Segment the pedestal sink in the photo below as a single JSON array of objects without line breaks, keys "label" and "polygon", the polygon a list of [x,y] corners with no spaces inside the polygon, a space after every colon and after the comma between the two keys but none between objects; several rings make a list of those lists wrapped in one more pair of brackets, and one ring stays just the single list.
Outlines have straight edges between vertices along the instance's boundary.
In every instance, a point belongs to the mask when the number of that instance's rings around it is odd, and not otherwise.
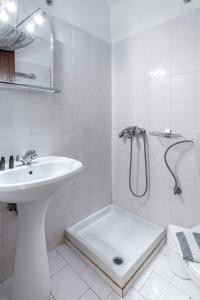
[{"label": "pedestal sink", "polygon": [[75,175],[79,173],[83,168],[81,162],[72,159],[61,157],[45,157],[36,159],[31,166],[27,166],[17,165],[15,169],[0,172],[0,202],[11,203],[17,203],[19,223],[14,272],[14,278],[12,296],[12,300],[48,300],[50,296],[50,287],[48,261],[45,237],[45,218],[46,210],[48,205],[49,197],[63,184],[71,181]]}]

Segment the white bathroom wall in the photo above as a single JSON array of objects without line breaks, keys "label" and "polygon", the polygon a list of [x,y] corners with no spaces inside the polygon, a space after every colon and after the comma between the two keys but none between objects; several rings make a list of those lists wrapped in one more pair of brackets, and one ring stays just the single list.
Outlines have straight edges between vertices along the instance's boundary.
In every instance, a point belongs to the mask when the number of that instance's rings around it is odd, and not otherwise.
[{"label": "white bathroom wall", "polygon": [[[182,196],[173,196],[173,190],[174,182],[165,165],[163,157],[165,148],[177,140],[160,139],[147,134],[149,147],[150,185],[150,192],[148,196],[141,199],[137,199],[131,195],[128,185],[130,142],[119,139],[118,134],[125,126],[136,125],[146,128],[147,132],[152,131],[162,131],[166,128],[170,128],[176,133],[180,133],[186,138],[194,138],[200,130],[200,33],[200,8],[180,17],[129,38],[113,44],[112,70],[113,90],[113,138],[112,155],[113,167],[113,202],[157,223],[165,225],[172,223],[188,226],[200,223],[200,177],[199,166],[196,159],[194,147],[190,145],[177,146],[169,155],[169,161],[178,176],[183,192]],[[138,145],[134,144],[134,162],[132,182],[137,191],[144,191],[144,167],[143,148],[140,140]]]},{"label": "white bathroom wall", "polygon": [[111,41],[111,16],[110,7],[102,0],[53,0],[53,6],[46,5],[45,0],[36,0],[39,4],[46,11],[51,15],[58,17],[67,22],[82,29],[95,36],[109,42]]},{"label": "white bathroom wall", "polygon": [[[63,90],[61,94],[54,95],[44,94],[40,92],[33,92],[17,90],[8,90],[0,89],[1,114],[0,119],[0,156],[23,155],[28,149],[36,149],[40,156],[49,155],[61,155],[82,160],[85,168],[83,172],[72,185],[64,187],[52,196],[46,219],[46,233],[48,249],[52,248],[63,240],[64,229],[69,226],[111,202],[111,168],[110,164],[111,124],[111,110],[110,79],[111,45],[54,17],[53,24],[55,36],[55,60],[54,64],[55,86]],[[0,212],[0,281],[12,274],[14,258],[17,227],[17,216],[13,213],[6,211],[6,206],[2,204]]]}]

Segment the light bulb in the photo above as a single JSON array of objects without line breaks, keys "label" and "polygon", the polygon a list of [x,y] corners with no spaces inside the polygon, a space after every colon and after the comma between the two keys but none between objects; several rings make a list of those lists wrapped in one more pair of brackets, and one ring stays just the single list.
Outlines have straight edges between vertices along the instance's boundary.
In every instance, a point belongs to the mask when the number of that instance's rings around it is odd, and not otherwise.
[{"label": "light bulb", "polygon": [[0,20],[3,22],[7,22],[9,19],[8,15],[4,9],[1,9],[0,14]]},{"label": "light bulb", "polygon": [[9,12],[14,13],[16,12],[17,7],[15,2],[13,1],[7,1],[5,5],[5,6]]},{"label": "light bulb", "polygon": [[39,14],[36,14],[33,16],[34,20],[36,23],[36,24],[41,25],[44,23],[44,18],[42,14],[38,13]]},{"label": "light bulb", "polygon": [[26,28],[29,33],[33,33],[35,30],[35,25],[32,23],[28,23],[26,26]]}]

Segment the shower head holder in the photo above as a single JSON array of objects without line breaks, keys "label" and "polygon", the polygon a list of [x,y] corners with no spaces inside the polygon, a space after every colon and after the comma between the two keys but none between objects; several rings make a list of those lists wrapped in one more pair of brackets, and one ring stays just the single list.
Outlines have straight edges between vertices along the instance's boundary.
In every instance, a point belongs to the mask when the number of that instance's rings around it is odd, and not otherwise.
[{"label": "shower head holder", "polygon": [[182,193],[182,192],[181,188],[176,185],[175,187],[174,185],[174,195],[181,195]]}]

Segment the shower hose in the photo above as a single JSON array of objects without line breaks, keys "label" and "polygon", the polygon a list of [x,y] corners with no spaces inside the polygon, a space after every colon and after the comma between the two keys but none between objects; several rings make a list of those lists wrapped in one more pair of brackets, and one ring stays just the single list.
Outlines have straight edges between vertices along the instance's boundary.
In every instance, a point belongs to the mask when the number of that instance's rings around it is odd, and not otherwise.
[{"label": "shower hose", "polygon": [[164,159],[165,163],[169,171],[173,177],[175,182],[174,191],[174,195],[178,195],[182,194],[182,191],[178,184],[177,178],[176,177],[169,165],[167,159],[167,155],[171,148],[172,149],[174,146],[185,143],[190,143],[194,144],[194,141],[192,140],[183,140],[178,142],[177,142],[168,147],[166,151],[165,150]]},{"label": "shower hose", "polygon": [[144,151],[145,169],[145,179],[146,183],[145,190],[142,194],[138,194],[135,192],[134,191],[132,187],[132,173],[133,149],[133,137],[130,138],[131,142],[130,159],[129,177],[129,187],[131,192],[135,197],[140,198],[144,197],[147,193],[149,184],[148,179],[148,168],[147,155],[146,138],[146,133],[142,134],[143,140]]}]

